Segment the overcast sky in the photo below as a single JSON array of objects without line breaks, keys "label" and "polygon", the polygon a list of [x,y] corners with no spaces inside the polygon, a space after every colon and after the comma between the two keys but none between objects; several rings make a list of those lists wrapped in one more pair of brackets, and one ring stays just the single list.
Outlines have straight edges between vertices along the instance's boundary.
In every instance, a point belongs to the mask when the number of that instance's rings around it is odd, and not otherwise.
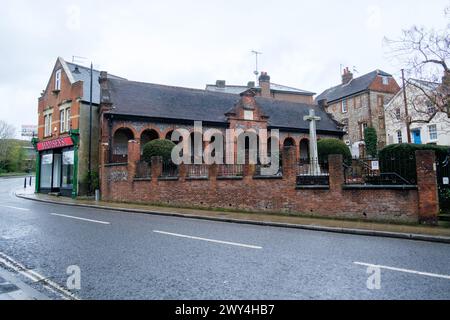
[{"label": "overcast sky", "polygon": [[268,72],[273,82],[296,87],[318,93],[340,82],[340,65],[356,67],[360,75],[378,68],[398,76],[401,66],[389,59],[382,41],[384,36],[395,38],[404,30],[415,24],[441,30],[448,22],[443,13],[446,6],[450,5],[450,0],[372,0],[256,1],[235,0],[155,1],[30,1],[1,1],[0,24],[0,82],[1,118],[19,128],[23,124],[35,124],[37,120],[37,99],[46,85],[58,55],[71,62],[73,55],[88,58],[77,61],[87,64],[92,60],[96,68],[133,80],[205,89],[206,83],[214,83],[216,79],[224,79],[230,84],[245,84],[254,78],[253,71],[255,62],[250,50],[261,50],[260,70]]}]

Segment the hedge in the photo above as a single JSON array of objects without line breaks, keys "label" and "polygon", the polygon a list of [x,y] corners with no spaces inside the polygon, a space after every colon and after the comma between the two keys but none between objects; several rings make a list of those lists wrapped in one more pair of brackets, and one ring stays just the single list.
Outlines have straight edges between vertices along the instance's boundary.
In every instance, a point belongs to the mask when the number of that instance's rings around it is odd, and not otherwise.
[{"label": "hedge", "polygon": [[415,152],[419,150],[431,150],[435,151],[437,161],[444,161],[446,157],[450,154],[450,146],[425,145],[413,144],[394,144],[386,147],[379,151],[380,168],[382,172],[392,172],[401,173],[402,177],[410,181],[416,181],[416,159]]},{"label": "hedge", "polygon": [[167,161],[171,159],[171,154],[172,150],[175,146],[175,144],[171,141],[166,139],[160,140],[162,139],[156,139],[158,140],[153,140],[145,144],[143,148],[143,157],[142,155],[143,160],[149,163],[151,162],[151,158],[155,156],[157,156],[162,157],[164,161]]},{"label": "hedge", "polygon": [[349,163],[351,162],[352,156],[349,148],[343,141],[336,139],[322,139],[317,142],[318,149],[319,161],[324,162],[328,161],[328,156],[332,154],[340,154],[343,156],[344,162]]}]

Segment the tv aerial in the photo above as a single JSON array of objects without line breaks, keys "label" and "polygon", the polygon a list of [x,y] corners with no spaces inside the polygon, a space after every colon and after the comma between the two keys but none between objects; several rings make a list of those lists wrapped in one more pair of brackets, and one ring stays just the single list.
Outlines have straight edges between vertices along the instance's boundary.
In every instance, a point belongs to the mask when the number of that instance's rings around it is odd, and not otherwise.
[{"label": "tv aerial", "polygon": [[258,56],[262,54],[262,52],[259,52],[255,50],[252,50],[251,53],[255,55],[255,68],[254,75],[257,77],[259,75],[258,66]]}]

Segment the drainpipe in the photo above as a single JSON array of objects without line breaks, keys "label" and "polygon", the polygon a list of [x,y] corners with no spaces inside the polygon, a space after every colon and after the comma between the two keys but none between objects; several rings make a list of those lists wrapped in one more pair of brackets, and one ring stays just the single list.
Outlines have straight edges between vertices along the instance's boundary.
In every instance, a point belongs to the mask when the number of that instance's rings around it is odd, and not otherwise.
[{"label": "drainpipe", "polygon": [[89,113],[89,140],[88,161],[88,194],[91,195],[92,193],[92,170],[91,166],[92,152],[92,104],[93,82],[93,65],[91,61],[90,74],[90,92]]}]

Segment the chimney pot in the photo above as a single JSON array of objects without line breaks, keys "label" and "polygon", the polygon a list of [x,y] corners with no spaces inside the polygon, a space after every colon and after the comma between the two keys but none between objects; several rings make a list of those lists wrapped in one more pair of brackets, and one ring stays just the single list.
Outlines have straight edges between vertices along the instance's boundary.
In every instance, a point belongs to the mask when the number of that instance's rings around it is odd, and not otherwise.
[{"label": "chimney pot", "polygon": [[348,84],[353,78],[353,73],[351,72],[350,71],[348,67],[347,66],[344,70],[344,72],[342,76],[342,84]]},{"label": "chimney pot", "polygon": [[216,82],[216,86],[220,88],[225,88],[226,84],[226,81],[224,80],[217,80]]}]

